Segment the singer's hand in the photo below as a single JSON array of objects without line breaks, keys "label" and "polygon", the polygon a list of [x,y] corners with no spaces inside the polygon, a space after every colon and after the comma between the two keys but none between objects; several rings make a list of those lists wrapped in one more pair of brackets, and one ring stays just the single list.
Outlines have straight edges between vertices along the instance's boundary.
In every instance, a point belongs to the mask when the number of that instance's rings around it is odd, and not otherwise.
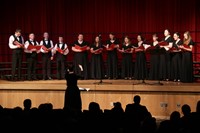
[{"label": "singer's hand", "polygon": [[36,49],[32,49],[32,52],[36,51]]},{"label": "singer's hand", "polygon": [[87,50],[90,50],[90,47],[87,47]]},{"label": "singer's hand", "polygon": [[185,48],[181,45],[177,47],[181,48]]}]

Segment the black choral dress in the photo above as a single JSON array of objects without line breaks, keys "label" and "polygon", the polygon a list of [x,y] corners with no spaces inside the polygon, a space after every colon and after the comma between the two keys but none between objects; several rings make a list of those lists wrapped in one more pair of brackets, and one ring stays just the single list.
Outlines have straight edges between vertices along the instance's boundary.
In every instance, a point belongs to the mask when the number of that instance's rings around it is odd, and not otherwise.
[{"label": "black choral dress", "polygon": [[[94,79],[102,79],[103,77],[103,62],[102,53],[92,53],[91,58],[91,78]],[[98,45],[98,46],[95,44],[94,44],[90,47],[94,49],[92,50],[97,50],[101,48],[103,48],[101,44]]]},{"label": "black choral dress", "polygon": [[[122,71],[121,76],[123,78],[127,78],[129,79],[133,77],[133,65],[132,58],[133,60],[132,55],[132,53],[128,53],[124,52],[123,54],[122,52],[122,62],[121,73]],[[126,50],[130,49],[130,50],[132,49],[132,45],[130,44],[126,45],[124,45],[123,44],[122,49],[126,51]]]},{"label": "black choral dress", "polygon": [[[140,52],[136,52],[136,60],[134,66],[134,79],[141,80],[145,80],[147,77],[147,73],[146,58],[145,51],[138,51]],[[135,44],[137,45],[134,45],[134,47],[140,47],[139,44]],[[140,44],[143,45],[143,44],[144,43]]]},{"label": "black choral dress", "polygon": [[[183,51],[182,53],[181,68],[181,82],[189,83],[193,82],[194,78],[193,71],[193,62],[192,51]],[[188,45],[188,46],[193,45],[194,45],[194,42],[191,40],[189,44]]]},{"label": "black choral dress", "polygon": [[[171,76],[170,73],[171,75],[171,56],[169,51],[163,48],[162,47],[159,51],[160,55],[159,68],[159,79],[162,80],[167,80],[165,79],[169,80]],[[167,42],[168,43],[173,43],[173,39],[170,35],[169,37],[164,39],[163,41]]]},{"label": "black choral dress", "polygon": [[181,53],[182,52],[178,50],[179,48],[177,48],[181,45],[182,45],[183,42],[181,40],[177,41],[179,42],[175,41],[173,43],[172,49],[173,48],[177,49],[178,51],[179,52],[171,52],[171,57],[172,55],[171,60],[171,78],[175,81],[176,81],[180,80],[181,74],[180,76],[181,72],[181,59],[182,61],[181,57]]},{"label": "black choral dress", "polygon": [[[117,48],[115,48],[115,49],[111,51],[107,51],[107,75],[108,79],[117,79],[118,77],[118,59],[117,52]],[[116,38],[113,43],[112,41],[111,43],[111,40],[107,40],[106,43],[107,45],[111,46],[112,44],[117,45],[119,45],[119,42]]]},{"label": "black choral dress", "polygon": [[[81,52],[74,52],[74,58],[73,60],[75,73],[82,76],[84,79],[88,79],[88,51],[83,51]],[[84,40],[81,44],[77,41],[75,41],[72,46],[75,47],[75,45],[77,45],[81,47],[88,46],[89,44],[85,41]],[[79,65],[82,65],[83,69],[83,73],[79,67]]]},{"label": "black choral dress", "polygon": [[150,56],[150,63],[149,78],[151,80],[159,80],[159,57],[160,59],[159,50],[159,46],[157,45],[153,45],[153,44],[152,42],[151,47],[154,47],[154,49],[149,50]]}]

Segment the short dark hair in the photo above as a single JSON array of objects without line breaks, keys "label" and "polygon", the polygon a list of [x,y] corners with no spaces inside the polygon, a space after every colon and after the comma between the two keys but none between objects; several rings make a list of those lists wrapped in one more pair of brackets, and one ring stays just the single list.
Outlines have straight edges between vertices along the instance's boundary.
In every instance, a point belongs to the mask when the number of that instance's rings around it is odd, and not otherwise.
[{"label": "short dark hair", "polygon": [[21,33],[21,29],[18,28],[14,31],[17,32]]},{"label": "short dark hair", "polygon": [[31,108],[32,104],[31,99],[25,99],[23,103],[24,107],[27,108]]},{"label": "short dark hair", "polygon": [[114,35],[112,36],[116,35],[112,32],[110,32],[109,35]]},{"label": "short dark hair", "polygon": [[155,33],[151,36],[155,37],[158,37],[156,33]]},{"label": "short dark hair", "polygon": [[135,95],[133,100],[135,104],[136,103],[139,104],[141,99],[139,95]]},{"label": "short dark hair", "polygon": [[179,37],[180,37],[180,33],[178,32],[173,33],[175,34]]},{"label": "short dark hair", "polygon": [[168,29],[164,29],[169,32],[170,35],[170,30]]},{"label": "short dark hair", "polygon": [[68,64],[67,67],[68,72],[73,72],[74,70],[74,65],[72,64]]}]

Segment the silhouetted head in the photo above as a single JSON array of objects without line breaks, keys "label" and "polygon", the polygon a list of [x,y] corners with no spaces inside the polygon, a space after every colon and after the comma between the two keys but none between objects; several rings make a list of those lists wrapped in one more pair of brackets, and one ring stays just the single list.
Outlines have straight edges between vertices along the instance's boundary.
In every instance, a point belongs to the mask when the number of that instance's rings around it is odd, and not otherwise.
[{"label": "silhouetted head", "polygon": [[114,113],[123,113],[124,111],[120,102],[116,102],[112,104],[115,106],[111,109],[113,112]]},{"label": "silhouetted head", "polygon": [[113,107],[117,108],[121,108],[122,107],[120,102],[116,102],[112,104],[115,106]]},{"label": "silhouetted head", "polygon": [[180,113],[177,111],[173,111],[175,112],[172,112],[170,116],[170,120],[175,122],[176,121],[180,120]]},{"label": "silhouetted head", "polygon": [[24,109],[30,109],[32,105],[32,103],[30,99],[25,99],[23,103]]},{"label": "silhouetted head", "polygon": [[184,104],[181,109],[182,109],[182,113],[185,115],[189,115],[191,113],[191,109],[189,105],[185,104]]},{"label": "silhouetted head", "polygon": [[53,107],[54,106],[50,103],[42,103],[44,104],[40,104],[38,108],[40,111],[52,111]]},{"label": "silhouetted head", "polygon": [[197,103],[196,108],[196,112],[199,113],[200,113],[200,99]]},{"label": "silhouetted head", "polygon": [[0,106],[0,110],[3,110],[3,108],[1,104]]},{"label": "silhouetted head", "polygon": [[96,113],[100,112],[101,109],[100,108],[99,104],[95,102],[90,102],[89,107],[89,112]]},{"label": "silhouetted head", "polygon": [[140,104],[141,99],[139,95],[134,96],[134,99],[133,100],[135,104]]},{"label": "silhouetted head", "polygon": [[72,64],[68,64],[67,69],[68,72],[74,72],[74,65]]},{"label": "silhouetted head", "polygon": [[13,108],[12,113],[13,117],[20,118],[21,118],[21,117],[23,113],[23,111],[21,107],[17,106]]}]

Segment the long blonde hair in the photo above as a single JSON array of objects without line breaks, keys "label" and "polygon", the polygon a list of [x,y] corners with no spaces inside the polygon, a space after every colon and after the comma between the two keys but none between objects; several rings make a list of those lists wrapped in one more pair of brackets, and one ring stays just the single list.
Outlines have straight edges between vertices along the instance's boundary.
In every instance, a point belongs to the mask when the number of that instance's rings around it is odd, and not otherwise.
[{"label": "long blonde hair", "polygon": [[184,44],[188,45],[190,43],[191,39],[192,39],[189,31],[187,31],[183,34],[186,34],[188,36],[187,40],[184,36]]}]

